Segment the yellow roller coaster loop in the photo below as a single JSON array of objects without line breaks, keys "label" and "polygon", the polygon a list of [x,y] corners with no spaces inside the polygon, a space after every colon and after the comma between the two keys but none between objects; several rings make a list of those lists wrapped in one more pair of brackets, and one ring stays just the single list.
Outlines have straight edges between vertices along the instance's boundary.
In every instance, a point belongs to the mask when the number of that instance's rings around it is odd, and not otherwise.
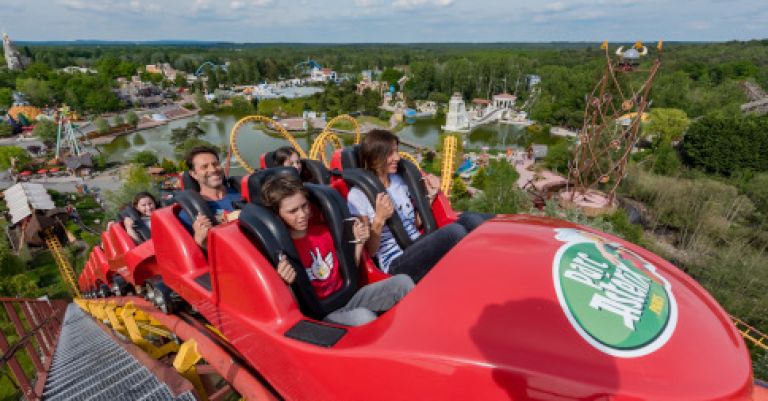
[{"label": "yellow roller coaster loop", "polygon": [[238,162],[250,175],[254,170],[243,158],[237,145],[237,140],[239,129],[245,124],[251,122],[261,122],[278,131],[282,137],[288,141],[293,148],[297,150],[301,158],[306,158],[307,156],[305,152],[291,134],[282,126],[270,118],[258,115],[252,115],[240,119],[232,128],[230,134],[230,150]]},{"label": "yellow roller coaster loop", "polygon": [[321,160],[327,168],[330,166],[330,160],[328,160],[325,151],[326,142],[330,142],[334,149],[342,149],[344,145],[340,138],[336,134],[331,131],[325,130],[315,139],[310,149],[309,158],[316,160]]},{"label": "yellow roller coaster loop", "polygon": [[360,127],[356,119],[351,116],[347,114],[342,114],[332,119],[328,122],[322,132],[327,132],[331,130],[334,125],[340,121],[344,120],[348,121],[352,123],[355,131],[354,144],[359,144],[361,141],[361,132]]},{"label": "yellow roller coaster loop", "polygon": [[445,137],[443,145],[441,184],[441,189],[446,196],[450,194],[451,187],[453,182],[452,178],[453,174],[453,167],[457,141],[455,136],[449,135]]},{"label": "yellow roller coaster loop", "polygon": [[416,166],[419,167],[419,164],[417,160],[413,155],[409,153],[404,151],[400,151],[399,154],[401,157],[402,158],[407,160],[411,162]]}]

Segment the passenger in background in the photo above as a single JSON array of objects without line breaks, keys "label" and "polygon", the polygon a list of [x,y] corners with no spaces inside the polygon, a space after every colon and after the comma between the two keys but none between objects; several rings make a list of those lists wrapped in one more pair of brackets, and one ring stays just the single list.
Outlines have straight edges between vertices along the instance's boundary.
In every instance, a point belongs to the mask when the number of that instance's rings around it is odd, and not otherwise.
[{"label": "passenger in background", "polygon": [[[185,160],[188,167],[190,176],[198,182],[200,187],[200,194],[207,203],[212,212],[220,222],[227,221],[237,218],[233,202],[240,201],[240,195],[233,189],[228,188],[225,184],[225,178],[223,169],[220,163],[217,151],[209,147],[193,147],[187,154]],[[187,229],[193,234],[195,242],[200,246],[206,248],[208,231],[213,226],[213,222],[201,214],[197,216],[189,216],[183,209],[179,214],[179,218]]]},{"label": "passenger in background", "polygon": [[[131,206],[137,212],[141,219],[141,221],[146,227],[151,229],[151,214],[157,207],[157,202],[154,196],[147,192],[139,192],[133,199]],[[138,243],[141,239],[135,229],[136,222],[129,217],[125,217],[123,221],[125,229],[131,238]]]},{"label": "passenger in background", "polygon": [[284,166],[293,167],[297,169],[300,175],[301,174],[302,168],[300,156],[298,152],[294,148],[290,146],[285,146],[279,148],[274,151],[274,156],[276,163],[280,166]]},{"label": "passenger in background", "polygon": [[[316,296],[322,300],[340,289],[344,279],[339,271],[338,260],[330,231],[325,225],[310,225],[310,208],[307,191],[298,177],[290,176],[275,176],[268,180],[263,187],[262,196],[262,203],[276,213],[287,227],[301,261],[303,269],[297,272],[282,253],[277,268],[278,275],[289,285],[293,283],[297,274],[307,274]],[[405,296],[415,285],[407,275],[396,275],[359,288],[346,305],[328,314],[324,320],[343,325],[356,326],[368,323],[377,317],[377,312],[387,311]],[[356,220],[353,227],[354,236],[356,243],[354,256],[355,262],[359,266],[364,244],[368,237],[369,231],[362,220]]]}]

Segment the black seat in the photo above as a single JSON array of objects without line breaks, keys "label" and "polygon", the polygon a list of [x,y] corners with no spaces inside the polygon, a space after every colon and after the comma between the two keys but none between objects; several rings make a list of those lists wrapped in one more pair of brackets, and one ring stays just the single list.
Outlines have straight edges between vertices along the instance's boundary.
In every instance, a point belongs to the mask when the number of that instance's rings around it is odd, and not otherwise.
[{"label": "black seat", "polygon": [[[375,205],[376,194],[386,191],[383,185],[373,172],[363,169],[359,144],[343,148],[341,155],[341,161],[343,169],[342,176],[350,187],[356,186],[364,192],[371,205]],[[409,190],[414,207],[422,222],[422,228],[425,234],[437,230],[438,227],[432,211],[431,205],[427,196],[428,192],[422,178],[421,173],[417,166],[405,159],[400,159],[397,172],[403,179]],[[392,217],[388,219],[387,224],[400,247],[404,249],[413,242],[407,234],[397,213],[393,213]]]},{"label": "black seat", "polygon": [[[309,193],[310,202],[318,207],[325,218],[332,236],[343,281],[342,288],[322,300],[317,297],[296,250],[288,230],[279,217],[269,209],[256,202],[251,202],[244,206],[238,222],[246,234],[273,266],[277,266],[280,253],[283,252],[297,273],[297,278],[291,286],[298,299],[300,309],[306,316],[321,320],[331,312],[345,305],[358,289],[360,281],[359,273],[354,261],[354,246],[344,237],[344,221],[350,216],[344,199],[333,188],[306,182],[305,187]],[[256,190],[260,192],[260,188],[252,188],[249,181],[249,191]]]},{"label": "black seat", "polygon": [[[317,160],[307,159],[301,159],[300,161],[302,166],[301,177],[302,181],[325,185],[330,185],[330,173],[323,163]],[[271,151],[264,154],[265,168],[285,167],[278,164],[275,157],[275,152]]]},{"label": "black seat", "polygon": [[187,189],[176,194],[174,198],[184,211],[194,220],[197,215],[202,214],[210,220],[213,225],[217,225],[218,221],[212,211],[203,197],[195,190]]},{"label": "black seat", "polygon": [[130,206],[127,206],[119,211],[119,218],[121,222],[127,217],[132,219],[134,222],[134,230],[139,237],[138,245],[150,239],[151,237],[151,232],[149,227],[145,223],[138,211],[134,207]]}]

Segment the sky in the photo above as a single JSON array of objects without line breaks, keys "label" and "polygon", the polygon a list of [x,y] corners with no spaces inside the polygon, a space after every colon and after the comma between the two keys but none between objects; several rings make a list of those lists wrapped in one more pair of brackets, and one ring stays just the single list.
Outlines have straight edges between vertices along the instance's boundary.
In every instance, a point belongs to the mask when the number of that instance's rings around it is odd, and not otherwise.
[{"label": "sky", "polygon": [[768,1],[760,0],[432,0],[115,0],[0,0],[0,30],[8,33],[14,41],[79,40],[110,40],[133,41],[171,40],[221,41],[244,43],[298,42],[307,43],[359,43],[478,42],[625,41],[646,40],[689,41],[724,41],[768,38]]}]

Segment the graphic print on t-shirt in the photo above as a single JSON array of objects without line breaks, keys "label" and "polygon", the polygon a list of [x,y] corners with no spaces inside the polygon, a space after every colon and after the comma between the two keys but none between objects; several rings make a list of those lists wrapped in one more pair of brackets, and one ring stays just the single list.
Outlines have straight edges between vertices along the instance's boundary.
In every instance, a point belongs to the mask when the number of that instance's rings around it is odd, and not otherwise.
[{"label": "graphic print on t-shirt", "polygon": [[319,248],[315,247],[314,251],[311,252],[312,260],[312,265],[306,269],[307,274],[311,280],[325,280],[330,276],[334,266],[333,253],[329,251],[324,257]]}]

